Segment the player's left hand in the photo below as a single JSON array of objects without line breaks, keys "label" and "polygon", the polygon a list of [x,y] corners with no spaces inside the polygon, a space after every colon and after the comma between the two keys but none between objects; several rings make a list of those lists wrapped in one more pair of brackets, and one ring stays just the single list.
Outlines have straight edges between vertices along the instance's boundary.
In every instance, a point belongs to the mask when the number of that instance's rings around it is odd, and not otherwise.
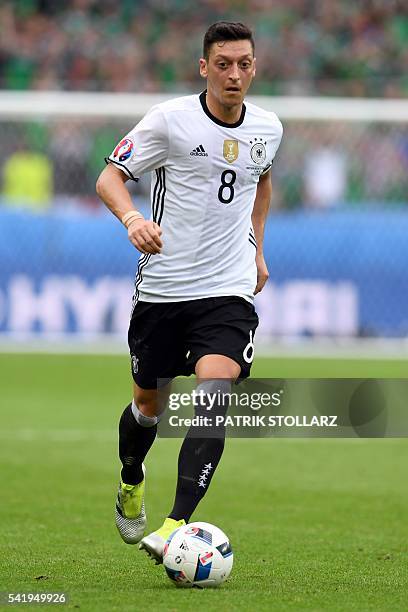
[{"label": "player's left hand", "polygon": [[265,285],[269,277],[268,269],[263,255],[256,255],[257,277],[257,284],[255,289],[254,294],[255,295],[261,291]]}]

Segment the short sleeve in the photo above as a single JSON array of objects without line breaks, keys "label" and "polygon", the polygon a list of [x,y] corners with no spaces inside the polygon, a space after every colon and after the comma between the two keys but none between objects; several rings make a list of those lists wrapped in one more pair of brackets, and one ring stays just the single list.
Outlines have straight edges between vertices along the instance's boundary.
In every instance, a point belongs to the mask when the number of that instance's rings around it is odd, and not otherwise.
[{"label": "short sleeve", "polygon": [[168,132],[166,120],[161,110],[157,107],[153,107],[145,116],[116,146],[109,157],[105,158],[106,163],[112,163],[123,171],[132,179],[137,181],[139,176],[145,173],[161,167],[166,161],[168,153]]},{"label": "short sleeve", "polygon": [[261,175],[266,174],[271,168],[276,154],[281,142],[283,133],[283,128],[282,124],[279,119],[275,115],[275,120],[273,126],[273,130],[271,135],[270,142],[268,149],[268,157],[264,168]]}]

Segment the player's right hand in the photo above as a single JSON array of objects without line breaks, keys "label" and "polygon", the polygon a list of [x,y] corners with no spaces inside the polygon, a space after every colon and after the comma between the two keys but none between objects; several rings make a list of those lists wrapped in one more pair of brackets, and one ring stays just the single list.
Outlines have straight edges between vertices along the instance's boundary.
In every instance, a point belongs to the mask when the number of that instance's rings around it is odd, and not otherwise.
[{"label": "player's right hand", "polygon": [[128,237],[130,241],[141,253],[145,254],[149,253],[156,254],[161,252],[162,244],[161,238],[162,230],[156,222],[142,219],[136,219],[129,225],[128,232]]}]

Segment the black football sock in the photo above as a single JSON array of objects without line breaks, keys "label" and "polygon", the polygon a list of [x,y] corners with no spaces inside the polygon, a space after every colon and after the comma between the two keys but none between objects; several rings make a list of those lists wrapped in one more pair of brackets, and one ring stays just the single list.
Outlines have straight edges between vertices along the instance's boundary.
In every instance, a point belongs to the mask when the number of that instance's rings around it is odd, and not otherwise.
[{"label": "black football sock", "polygon": [[[188,523],[192,514],[206,492],[223,453],[225,442],[225,426],[222,424],[217,426],[213,425],[210,429],[208,427],[192,426],[189,429],[181,447],[178,460],[178,478],[174,506],[168,517],[178,520],[184,519]],[[218,392],[223,393],[230,393],[231,384],[229,380],[218,380],[216,381],[206,381],[197,387],[197,391],[204,389],[206,393]],[[205,402],[195,409],[195,416],[210,416],[225,415],[228,407],[221,402],[214,406],[211,411],[207,411]]]},{"label": "black football sock", "polygon": [[123,412],[119,424],[119,456],[122,463],[121,477],[123,482],[131,485],[140,483],[143,479],[142,463],[145,457],[152,445],[155,439],[157,431],[157,417],[147,417],[141,414],[135,405],[129,404]]},{"label": "black football sock", "polygon": [[168,517],[178,520],[184,519],[187,524],[192,514],[201,500],[204,496],[211,481],[212,476],[221,458],[223,452],[225,439],[209,438],[206,439],[191,437],[187,435],[183,442],[179,455],[178,464],[178,478],[174,506]]}]

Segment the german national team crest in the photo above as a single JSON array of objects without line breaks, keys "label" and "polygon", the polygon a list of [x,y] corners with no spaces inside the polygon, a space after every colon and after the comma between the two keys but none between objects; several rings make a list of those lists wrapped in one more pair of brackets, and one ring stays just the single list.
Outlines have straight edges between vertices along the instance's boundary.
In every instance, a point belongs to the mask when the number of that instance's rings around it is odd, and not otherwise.
[{"label": "german national team crest", "polygon": [[237,140],[224,140],[223,151],[223,155],[228,163],[232,163],[238,158],[239,152],[239,144]]},{"label": "german national team crest", "polygon": [[252,159],[255,163],[260,165],[264,163],[266,159],[266,141],[263,141],[262,138],[255,138],[250,141],[251,147],[250,154]]}]

